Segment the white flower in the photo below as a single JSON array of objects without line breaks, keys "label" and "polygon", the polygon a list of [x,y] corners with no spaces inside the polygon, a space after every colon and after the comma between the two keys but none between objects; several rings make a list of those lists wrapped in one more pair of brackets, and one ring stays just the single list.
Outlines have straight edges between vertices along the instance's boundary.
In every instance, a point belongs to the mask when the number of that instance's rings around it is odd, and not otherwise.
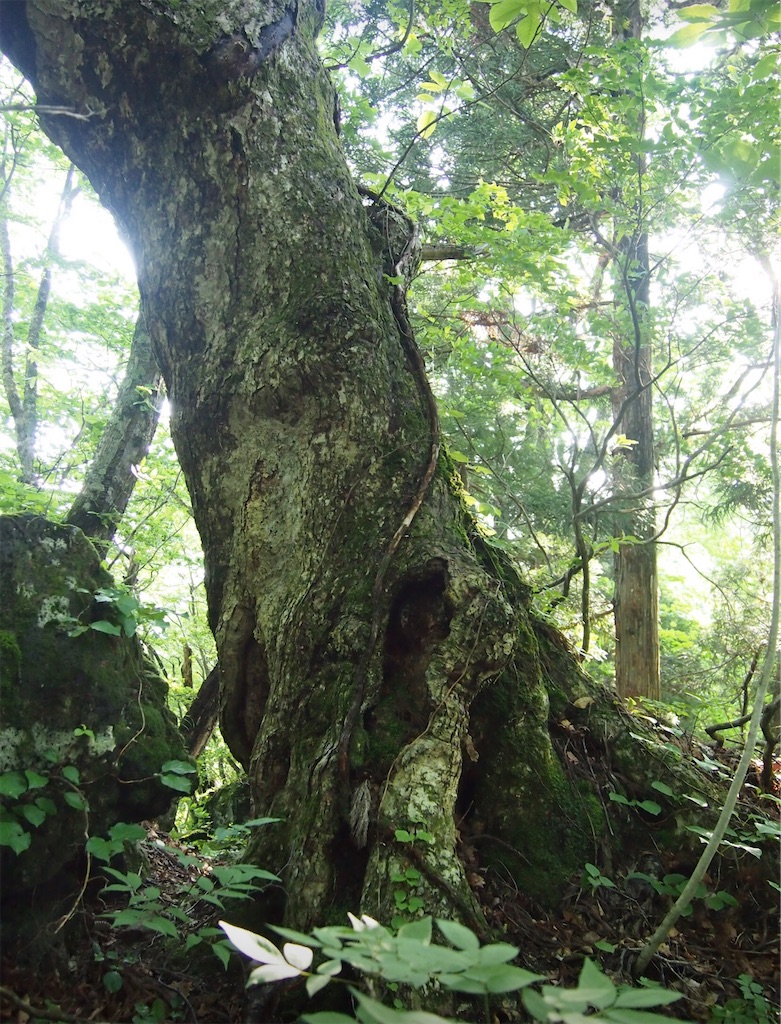
[{"label": "white flower", "polygon": [[352,913],[348,912],[348,916],[353,928],[357,932],[380,927],[379,922],[368,915],[362,915],[360,920],[355,917]]},{"label": "white flower", "polygon": [[275,981],[300,975],[308,969],[313,959],[313,950],[307,947],[291,943],[285,943],[281,952],[275,945],[265,938],[245,929],[220,921],[220,926],[225,932],[232,944],[241,952],[264,965],[253,970],[250,975],[248,984]]}]

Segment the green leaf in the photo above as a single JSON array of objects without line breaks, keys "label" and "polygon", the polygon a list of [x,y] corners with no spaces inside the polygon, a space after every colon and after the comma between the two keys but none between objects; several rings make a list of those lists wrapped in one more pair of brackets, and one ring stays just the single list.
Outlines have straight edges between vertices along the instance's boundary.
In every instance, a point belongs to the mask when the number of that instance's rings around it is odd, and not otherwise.
[{"label": "green leaf", "polygon": [[57,813],[57,808],[53,801],[47,797],[39,797],[35,799],[35,804],[48,815],[53,815]]},{"label": "green leaf", "polygon": [[72,765],[67,765],[62,768],[62,776],[74,785],[79,785],[80,781],[80,774],[77,768]]},{"label": "green leaf", "polygon": [[479,950],[478,961],[479,965],[485,965],[505,963],[517,956],[519,952],[518,948],[505,943],[495,943],[484,946]]},{"label": "green leaf", "polygon": [[[576,989],[572,991],[572,995],[599,1009],[612,1005],[616,997],[616,988],[612,981],[604,975],[597,965],[587,957],[583,964]],[[562,998],[570,993],[561,990],[558,994]]]},{"label": "green leaf", "polygon": [[453,462],[464,464],[468,464],[470,460],[468,456],[457,450],[449,449],[448,447],[448,454]]},{"label": "green leaf", "polygon": [[30,846],[32,837],[29,832],[24,830],[18,821],[4,820],[0,822],[0,846],[8,846],[18,855]]},{"label": "green leaf", "polygon": [[417,119],[416,125],[416,129],[422,138],[429,138],[435,129],[437,120],[437,115],[433,110],[427,109],[422,112]]},{"label": "green leaf", "polygon": [[751,71],[751,76],[753,80],[758,81],[776,74],[779,62],[779,54],[776,52],[771,52],[760,58],[754,67]]},{"label": "green leaf", "polygon": [[0,795],[15,799],[27,791],[29,783],[24,773],[17,771],[4,773],[0,778]]},{"label": "green leaf", "polygon": [[311,998],[328,985],[331,979],[328,975],[322,974],[313,974],[306,978],[305,986],[308,996]]},{"label": "green leaf", "polygon": [[695,44],[700,38],[709,28],[709,23],[705,22],[697,22],[686,25],[674,33],[665,41],[665,45],[676,48],[685,48]]},{"label": "green leaf", "polygon": [[120,636],[122,632],[121,627],[106,620],[100,620],[90,624],[89,628],[97,632],[98,632],[115,636]]},{"label": "green leaf", "polygon": [[470,977],[483,979],[486,992],[496,994],[519,990],[538,981],[543,980],[543,976],[537,975],[521,968],[506,964],[470,969],[467,973]]},{"label": "green leaf", "polygon": [[178,792],[190,793],[192,788],[192,784],[190,780],[179,775],[171,774],[160,775],[160,782],[165,786]]},{"label": "green leaf", "polygon": [[227,940],[222,940],[215,943],[211,946],[212,951],[222,963],[223,967],[227,969],[230,960],[231,952],[231,948]]},{"label": "green leaf", "polygon": [[669,797],[674,796],[674,791],[667,785],[659,781],[653,781],[651,784],[651,788]]},{"label": "green leaf", "polygon": [[406,923],[399,929],[397,937],[399,939],[412,940],[426,947],[430,944],[432,932],[432,918],[427,916],[417,921]]},{"label": "green leaf", "polygon": [[646,800],[638,803],[637,806],[648,813],[655,815],[660,814],[662,809],[660,805],[654,801]]},{"label": "green leaf", "polygon": [[145,927],[151,930],[173,938],[178,938],[178,930],[172,921],[160,915],[156,915],[146,919],[142,922]]},{"label": "green leaf", "polygon": [[441,919],[436,919],[437,926],[449,943],[458,949],[467,951],[472,950],[478,950],[480,947],[480,942],[476,935],[468,928],[457,922]]},{"label": "green leaf", "polygon": [[681,998],[682,994],[657,988],[649,989],[626,989],[620,992],[614,1004],[614,1008],[645,1008],[673,1003]]},{"label": "green leaf", "polygon": [[111,993],[116,993],[122,988],[123,982],[121,974],[116,971],[110,971],[103,975],[103,984],[107,991]]},{"label": "green leaf", "polygon": [[81,793],[70,791],[64,793],[64,800],[69,806],[76,810],[84,810],[88,808],[88,803]]},{"label": "green leaf", "polygon": [[146,839],[147,833],[143,826],[135,823],[129,823],[119,822],[112,826],[109,832],[110,839],[122,842],[133,842]]},{"label": "green leaf", "polygon": [[287,928],[281,926],[269,925],[276,933],[289,940],[296,943],[309,946],[313,948],[321,948],[323,943],[309,935]]},{"label": "green leaf", "polygon": [[625,805],[631,804],[627,797],[620,793],[615,791],[611,791],[608,795],[610,801]]},{"label": "green leaf", "polygon": [[565,9],[573,13],[577,13],[577,0],[559,0],[560,5]]},{"label": "green leaf", "polygon": [[659,1014],[645,1012],[641,1010],[627,1009],[609,1009],[602,1012],[601,1017],[617,1024],[669,1024],[670,1018]]},{"label": "green leaf", "polygon": [[31,824],[35,827],[39,827],[47,816],[45,812],[35,805],[24,805],[19,808],[19,813]]},{"label": "green leaf", "polygon": [[529,5],[529,14],[516,26],[516,34],[519,41],[526,49],[530,48],[538,33],[542,22],[542,16],[539,6],[535,5]]},{"label": "green leaf", "polygon": [[161,767],[161,772],[185,775],[196,773],[197,769],[192,763],[180,760],[168,760]]},{"label": "green leaf", "polygon": [[714,20],[719,17],[719,12],[717,8],[710,4],[705,3],[703,4],[693,4],[678,10],[678,16],[683,20],[689,22],[700,21],[704,20],[709,22]]},{"label": "green leaf", "polygon": [[531,989],[527,989],[522,992],[522,999],[525,1007],[530,1014],[537,1020],[543,1022],[548,1021],[551,1008],[539,993]]},{"label": "green leaf", "polygon": [[50,780],[47,776],[44,776],[33,770],[27,769],[24,773],[27,779],[29,789],[43,788],[48,785]]},{"label": "green leaf", "polygon": [[499,2],[492,5],[489,15],[490,26],[498,33],[513,23],[520,14],[526,10],[527,4],[526,0],[499,0]]}]

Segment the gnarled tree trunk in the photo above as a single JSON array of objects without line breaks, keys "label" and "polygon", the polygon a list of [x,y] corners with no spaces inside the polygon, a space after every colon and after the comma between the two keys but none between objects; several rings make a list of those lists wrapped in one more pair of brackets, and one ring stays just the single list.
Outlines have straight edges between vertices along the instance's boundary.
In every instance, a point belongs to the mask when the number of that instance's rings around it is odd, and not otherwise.
[{"label": "gnarled tree trunk", "polygon": [[446,457],[440,457],[420,510],[413,516],[433,457],[435,424],[398,286],[387,281],[412,254],[411,239],[396,211],[359,194],[349,174],[334,127],[334,91],[314,48],[323,10],[317,0],[248,4],[153,0],[32,0],[3,8],[2,46],[35,85],[40,103],[71,108],[78,117],[40,115],[47,132],[85,172],[131,242],[138,269],[143,312],[172,405],[172,432],[205,550],[210,621],[219,646],[222,730],[233,753],[249,770],[255,813],[280,816],[281,825],[264,833],[254,855],[284,875],[287,921],[298,928],[357,907],[388,920],[394,907],[392,876],[407,864],[408,846],[394,842],[394,830],[422,823],[435,840],[421,849],[425,868],[418,893],[429,912],[468,918],[471,896],[458,854],[456,819],[467,813],[506,850],[513,848],[519,884],[548,897],[589,856],[599,816],[571,786],[549,739],[549,695],[561,719],[569,695],[587,685],[557,637],[530,616],[522,583],[497,550],[484,541],[460,502]]}]

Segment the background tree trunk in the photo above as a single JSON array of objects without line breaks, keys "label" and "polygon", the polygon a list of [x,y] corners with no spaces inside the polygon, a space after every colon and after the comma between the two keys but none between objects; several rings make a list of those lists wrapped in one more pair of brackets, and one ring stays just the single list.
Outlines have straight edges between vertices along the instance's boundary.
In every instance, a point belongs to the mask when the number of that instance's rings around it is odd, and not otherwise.
[{"label": "background tree trunk", "polygon": [[45,128],[89,177],[134,247],[144,314],[172,404],[171,428],[204,546],[209,609],[221,670],[221,725],[233,754],[248,769],[255,812],[283,818],[277,830],[263,830],[252,854],[284,875],[287,921],[300,928],[355,907],[391,918],[395,875],[409,865],[409,847],[395,841],[395,830],[422,823],[435,840],[419,854],[424,867],[418,893],[429,912],[465,918],[475,911],[457,849],[457,818],[468,818],[516,852],[519,883],[548,898],[587,857],[602,816],[570,786],[548,736],[549,692],[561,717],[570,692],[583,693],[586,683],[560,642],[530,616],[524,587],[499,550],[486,543],[451,487],[449,460],[441,459],[424,504],[384,574],[378,571],[412,503],[431,456],[432,425],[392,276],[411,239],[394,237],[392,210],[376,204],[370,218],[346,167],[334,126],[334,91],[314,48],[323,10],[315,0],[261,5],[247,22],[243,2],[225,3],[215,16],[209,6],[39,0],[6,8],[1,45],[36,86],[39,102],[69,106],[83,118],[40,115]]},{"label": "background tree trunk", "polygon": [[[618,431],[635,444],[618,454],[614,479],[618,496],[622,491],[631,493],[616,519],[616,534],[634,537],[638,542],[622,544],[615,557],[614,615],[616,636],[615,663],[617,693],[624,697],[639,695],[661,700],[658,582],[655,505],[652,491],[655,473],[652,367],[653,357],[649,324],[651,267],[649,257],[645,202],[646,159],[641,144],[645,135],[645,112],[642,94],[633,98],[632,119],[637,141],[637,190],[626,216],[635,222],[622,228],[623,238],[618,244],[617,269],[620,279],[616,286],[629,323],[626,337],[615,336],[612,361],[618,382],[612,396]],[[642,39],[643,24],[639,0],[617,3],[615,13],[615,35],[623,41]]]},{"label": "background tree trunk", "polygon": [[132,470],[144,459],[155,433],[162,403],[161,376],[143,320],[139,315],[134,333],[125,374],[112,415],[101,437],[100,443],[86,475],[83,486],[67,515],[66,522],[79,528],[95,540],[110,540],[131,497],[136,480]]}]

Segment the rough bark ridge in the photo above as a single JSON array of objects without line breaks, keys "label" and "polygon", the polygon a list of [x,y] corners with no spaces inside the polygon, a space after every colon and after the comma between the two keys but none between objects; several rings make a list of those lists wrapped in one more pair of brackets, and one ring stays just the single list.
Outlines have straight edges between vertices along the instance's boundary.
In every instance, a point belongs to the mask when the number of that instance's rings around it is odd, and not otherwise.
[{"label": "rough bark ridge", "polygon": [[[521,883],[544,894],[586,858],[593,834],[549,742],[545,677],[576,678],[576,669],[551,637],[529,618],[518,578],[476,532],[454,489],[446,459],[441,461],[422,507],[373,595],[379,565],[413,500],[431,455],[431,423],[394,314],[395,292],[384,276],[402,255],[391,232],[370,220],[346,166],[334,128],[334,93],[313,46],[323,13],[317,0],[264,3],[97,0],[30,0],[4,9],[1,45],[37,88],[40,103],[69,107],[82,117],[42,117],[46,131],[86,173],[134,247],[145,319],[172,403],[172,430],[206,553],[208,600],[222,674],[221,721],[226,740],[250,773],[255,813],[279,815],[285,821],[254,854],[284,875],[287,920],[298,928],[357,907],[388,917],[393,907],[393,875],[408,864],[408,848],[393,842],[393,830],[421,821],[435,838],[420,856],[425,868],[419,891],[429,912],[469,917],[470,895],[456,848],[456,817],[467,812],[506,849],[513,848]],[[337,757],[367,646],[370,652],[345,778]]]}]

